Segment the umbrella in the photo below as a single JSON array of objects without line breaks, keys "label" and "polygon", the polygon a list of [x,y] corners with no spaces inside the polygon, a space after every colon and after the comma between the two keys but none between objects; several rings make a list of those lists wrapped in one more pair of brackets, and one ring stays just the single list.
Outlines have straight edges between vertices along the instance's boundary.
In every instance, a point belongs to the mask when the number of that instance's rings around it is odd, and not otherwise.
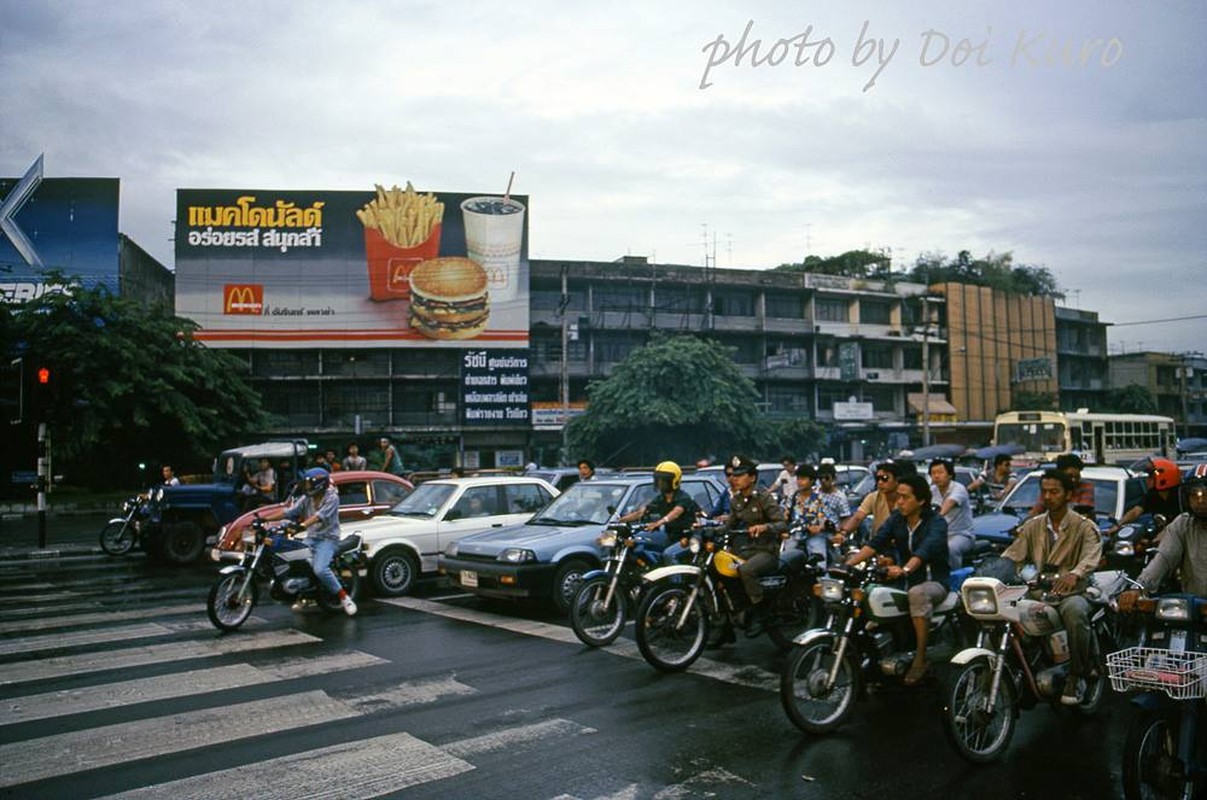
[{"label": "umbrella", "polygon": [[1176,449],[1180,452],[1207,451],[1207,438],[1197,437],[1180,439],[1177,444]]},{"label": "umbrella", "polygon": [[1013,456],[1023,453],[1025,449],[1022,445],[1015,443],[1008,443],[1008,444],[989,446],[977,449],[971,452],[977,459],[987,460],[991,460],[1002,454]]},{"label": "umbrella", "polygon": [[914,450],[903,450],[898,456],[902,458],[908,458],[921,461],[939,458],[954,458],[964,453],[967,447],[960,444],[938,444],[918,448]]}]

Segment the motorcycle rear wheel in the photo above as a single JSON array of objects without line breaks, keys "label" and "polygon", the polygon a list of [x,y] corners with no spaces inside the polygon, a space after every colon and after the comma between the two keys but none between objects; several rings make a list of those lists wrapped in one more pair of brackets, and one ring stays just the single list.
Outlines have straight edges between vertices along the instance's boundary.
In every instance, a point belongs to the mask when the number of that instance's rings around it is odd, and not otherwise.
[{"label": "motorcycle rear wheel", "polygon": [[650,591],[640,605],[636,619],[636,640],[640,651],[649,664],[662,671],[673,672],[686,670],[703,652],[708,633],[709,623],[701,598],[697,596],[681,626],[676,627],[688,599],[689,587],[672,584]]},{"label": "motorcycle rear wheel", "polygon": [[[354,602],[359,600],[361,592],[361,582],[358,570],[354,567],[333,564],[332,568],[343,589]],[[315,599],[320,607],[325,611],[330,613],[343,612],[342,605],[337,595],[329,595],[324,586],[320,585],[315,595]]]},{"label": "motorcycle rear wheel", "polygon": [[978,658],[960,668],[944,691],[943,704],[944,731],[953,747],[962,758],[973,763],[988,763],[1000,757],[1010,743],[1015,725],[1017,701],[1012,683],[1005,674],[999,688],[997,699],[992,714],[984,710],[993,679],[993,667],[987,658]]},{"label": "motorcycle rear wheel", "polygon": [[603,647],[613,642],[621,633],[626,622],[624,590],[618,585],[609,600],[605,602],[612,580],[612,575],[600,575],[585,581],[581,584],[570,606],[570,620],[573,631],[581,642],[591,647]]},{"label": "motorcycle rear wheel", "polygon": [[207,613],[212,624],[220,630],[229,631],[237,629],[248,619],[258,600],[258,586],[253,576],[248,589],[248,593],[242,603],[238,601],[237,596],[247,574],[231,574],[222,576],[212,587],[207,598]]},{"label": "motorcycle rear wheel", "polygon": [[1187,779],[1177,756],[1179,732],[1179,720],[1177,715],[1166,712],[1143,710],[1131,721],[1122,756],[1122,777],[1125,799],[1140,800],[1144,798],[1180,798],[1197,796],[1202,787],[1192,779]]},{"label": "motorcycle rear wheel", "polygon": [[827,690],[825,686],[830,672],[834,669],[836,655],[834,651],[836,640],[828,639],[796,647],[786,662],[781,674],[780,689],[781,703],[788,717],[796,726],[809,733],[819,734],[828,732],[838,727],[850,714],[859,691],[860,675],[849,652],[845,653],[838,667],[835,683]]},{"label": "motorcycle rear wheel", "polygon": [[800,635],[818,626],[820,615],[819,600],[812,595],[812,584],[806,584],[802,581],[793,584],[789,590],[791,594],[778,599],[772,610],[773,619],[767,630],[768,636],[781,652],[788,652],[793,646],[794,640]]},{"label": "motorcycle rear wheel", "polygon": [[123,520],[110,522],[104,526],[99,537],[99,543],[102,550],[108,555],[119,556],[127,554],[133,549],[135,542],[135,536],[132,523]]}]

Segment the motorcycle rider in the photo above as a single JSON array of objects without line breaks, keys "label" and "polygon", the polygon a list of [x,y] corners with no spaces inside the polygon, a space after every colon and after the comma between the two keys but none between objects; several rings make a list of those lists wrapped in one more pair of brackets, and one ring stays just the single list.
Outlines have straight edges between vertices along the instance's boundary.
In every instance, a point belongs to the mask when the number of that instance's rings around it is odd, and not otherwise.
[{"label": "motorcycle rider", "polygon": [[[651,546],[663,552],[663,562],[674,563],[678,556],[686,550],[686,538],[690,532],[698,506],[690,496],[681,489],[682,470],[677,463],[669,460],[658,463],[654,471],[654,483],[657,494],[646,504],[619,518],[619,522],[631,522],[654,517],[644,525],[645,531],[656,535],[651,538]],[[674,552],[667,552],[674,548]]]},{"label": "motorcycle rider", "polygon": [[791,527],[799,523],[804,526],[804,534],[792,544],[807,553],[820,555],[827,563],[829,559],[829,537],[826,533],[827,529],[835,530],[841,519],[833,506],[814,484],[819,471],[810,464],[802,464],[796,468],[796,478],[797,490],[791,497],[787,510],[789,523]]},{"label": "motorcycle rider", "polygon": [[963,485],[955,479],[955,468],[952,462],[946,459],[934,459],[929,466],[929,472],[933,486],[931,493],[931,502],[938,507],[940,513],[947,522],[949,564],[951,569],[957,569],[962,566],[965,553],[971,549],[975,543],[975,537],[973,531],[973,515],[970,495]]},{"label": "motorcycle rider", "polygon": [[1163,516],[1168,520],[1173,520],[1182,513],[1184,506],[1179,500],[1179,488],[1182,479],[1181,471],[1175,462],[1164,458],[1154,458],[1147,461],[1147,491],[1140,501],[1126,510],[1117,523],[1111,526],[1105,533],[1114,534],[1123,526],[1129,524],[1144,513]]},{"label": "motorcycle rider", "polygon": [[987,489],[992,500],[1001,501],[1018,480],[1012,472],[1011,456],[1005,453],[999,453],[994,458],[992,468],[986,470],[969,484],[967,488],[970,494],[984,486]]},{"label": "motorcycle rider", "polygon": [[[312,570],[320,583],[333,595],[337,595],[346,614],[351,617],[357,613],[357,605],[342,587],[330,566],[341,537],[339,518],[339,494],[327,471],[318,467],[304,470],[302,485],[303,492],[300,498],[283,510],[269,512],[263,518],[267,521],[284,518],[297,522],[302,530],[308,531],[307,543],[312,552],[311,560]],[[305,606],[300,601],[293,606],[295,611],[302,610]]]},{"label": "motorcycle rider", "polygon": [[[1054,462],[1054,469],[1069,476],[1072,482],[1071,496],[1068,505],[1079,513],[1087,513],[1092,516],[1095,503],[1093,482],[1082,480],[1081,474],[1085,465],[1079,456],[1073,453],[1066,453],[1058,456]],[[1042,514],[1045,510],[1045,504],[1042,495],[1035,503],[1030,511],[1030,516]]]},{"label": "motorcycle rider", "polygon": [[891,460],[886,460],[878,465],[874,473],[877,488],[865,496],[858,509],[843,522],[833,541],[835,545],[842,546],[846,538],[859,529],[861,522],[868,517],[872,517],[872,532],[875,533],[884,523],[895,508],[899,476],[910,472]]},{"label": "motorcycle rider", "polygon": [[[747,637],[757,636],[765,630],[768,622],[767,613],[763,605],[763,590],[758,578],[774,571],[778,567],[781,538],[788,528],[783,509],[770,493],[757,487],[757,462],[743,455],[735,455],[728,461],[733,470],[733,483],[735,491],[731,501],[731,512],[724,525],[727,532],[745,531],[747,541],[739,543],[736,553],[745,560],[737,570],[751,608],[750,620],[746,632]],[[730,630],[724,638],[733,637]]]},{"label": "motorcycle rider", "polygon": [[1042,571],[1052,567],[1059,569],[1059,576],[1051,588],[1051,593],[1062,598],[1055,604],[1069,637],[1070,653],[1070,670],[1061,698],[1061,704],[1076,705],[1083,701],[1086,686],[1085,678],[1093,668],[1091,651],[1090,606],[1083,594],[1089,577],[1098,566],[1102,553],[1101,537],[1097,527],[1091,520],[1068,508],[1077,485],[1068,471],[1053,469],[1045,472],[1041,478],[1041,497],[1046,512],[1029,518],[1020,525],[1015,539],[1001,555],[1019,567],[1029,562]]},{"label": "motorcycle rider", "polygon": [[817,469],[819,485],[817,492],[822,498],[827,510],[827,516],[834,521],[836,527],[851,516],[851,511],[849,501],[845,493],[836,485],[837,477],[837,471],[832,460],[824,459]]},{"label": "motorcycle rider", "polygon": [[[1164,578],[1174,570],[1178,569],[1182,591],[1207,597],[1207,462],[1196,466],[1187,480],[1181,484],[1180,492],[1183,507],[1187,509],[1166,527],[1153,560],[1146,566],[1137,579],[1144,587],[1145,594],[1157,592]],[[1131,613],[1141,592],[1135,588],[1119,594],[1118,605],[1121,612]]]},{"label": "motorcycle rider", "polygon": [[875,532],[869,542],[847,560],[847,565],[853,566],[882,552],[893,556],[897,564],[888,568],[886,577],[891,580],[905,579],[908,590],[911,620],[917,641],[916,653],[904,679],[906,686],[917,685],[927,673],[926,649],[931,615],[935,606],[942,603],[948,592],[949,563],[947,521],[935,512],[930,503],[931,491],[926,479],[914,472],[900,478],[896,490],[896,507],[885,523]]}]

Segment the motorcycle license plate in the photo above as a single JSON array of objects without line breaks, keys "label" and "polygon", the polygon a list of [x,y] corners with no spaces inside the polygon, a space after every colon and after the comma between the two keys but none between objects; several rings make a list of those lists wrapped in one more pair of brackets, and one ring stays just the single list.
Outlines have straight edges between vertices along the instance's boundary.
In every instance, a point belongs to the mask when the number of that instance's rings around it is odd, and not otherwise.
[{"label": "motorcycle license plate", "polygon": [[464,586],[474,588],[478,587],[478,575],[475,571],[467,570],[460,570],[460,583]]}]

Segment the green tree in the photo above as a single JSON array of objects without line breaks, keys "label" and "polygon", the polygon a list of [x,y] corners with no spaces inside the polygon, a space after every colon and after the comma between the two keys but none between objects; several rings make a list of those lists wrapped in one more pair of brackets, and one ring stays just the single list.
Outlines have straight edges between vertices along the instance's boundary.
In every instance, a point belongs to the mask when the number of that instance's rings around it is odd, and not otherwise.
[{"label": "green tree", "polygon": [[767,425],[756,409],[759,396],[752,381],[742,375],[733,360],[731,350],[713,341],[687,336],[667,337],[656,333],[648,344],[633,351],[606,379],[590,384],[588,411],[571,421],[567,436],[574,458],[587,457],[603,463],[653,464],[666,458],[689,464],[708,454],[724,455],[735,450],[748,450],[769,437]]},{"label": "green tree", "polygon": [[1015,392],[1012,410],[1059,410],[1058,396],[1054,393],[1026,391]]},{"label": "green tree", "polygon": [[982,258],[973,258],[968,250],[963,250],[953,259],[949,259],[938,252],[927,252],[917,257],[913,267],[906,275],[907,280],[928,285],[936,283],[955,282],[989,287],[1016,294],[1023,294],[1063,299],[1064,295],[1060,290],[1054,277],[1046,267],[1014,264],[1012,252],[998,253],[990,252]]},{"label": "green tree", "polygon": [[1158,406],[1156,400],[1150,391],[1144,386],[1134,383],[1124,387],[1113,388],[1107,392],[1102,411],[1109,413],[1158,414]]},{"label": "green tree", "polygon": [[785,263],[775,268],[776,271],[805,272],[850,277],[882,280],[890,277],[891,258],[885,253],[862,250],[853,250],[831,257],[807,256],[802,263]]},{"label": "green tree", "polygon": [[205,348],[191,339],[195,324],[162,312],[151,311],[128,299],[116,296],[103,286],[85,288],[55,272],[46,279],[51,289],[39,298],[0,311],[0,351],[11,356],[22,355],[31,363],[51,368],[52,401],[45,417],[52,431],[56,471],[95,488],[116,488],[138,479],[137,463],[174,462],[179,472],[208,466],[213,453],[241,436],[268,426],[271,421],[246,381],[247,364],[227,352]]}]

